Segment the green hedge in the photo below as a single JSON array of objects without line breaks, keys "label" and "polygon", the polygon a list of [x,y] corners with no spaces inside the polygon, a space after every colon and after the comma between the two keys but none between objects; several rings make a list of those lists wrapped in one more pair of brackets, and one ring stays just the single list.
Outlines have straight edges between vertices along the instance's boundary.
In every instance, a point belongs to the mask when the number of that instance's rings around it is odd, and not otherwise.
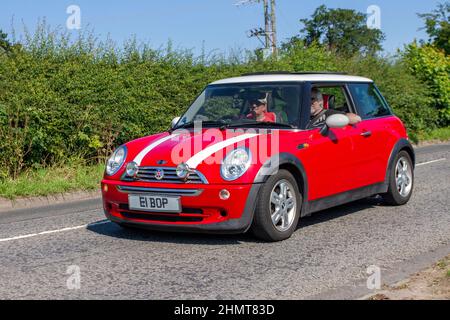
[{"label": "green hedge", "polygon": [[99,44],[89,38],[82,38],[72,43],[62,36],[42,31],[36,36],[7,54],[0,55],[0,178],[15,177],[23,170],[66,162],[72,159],[81,159],[88,163],[102,162],[116,146],[133,139],[167,129],[173,117],[180,115],[206,84],[215,80],[248,72],[270,70],[312,71],[316,70],[343,71],[373,78],[397,113],[405,122],[413,135],[436,127],[439,123],[435,110],[433,91],[412,75],[411,68],[399,59],[393,61],[381,58],[356,57],[352,59],[343,59],[319,46],[305,48],[301,43],[281,50],[279,60],[262,61],[255,55],[247,52],[244,57],[224,57],[196,58],[189,52],[175,51],[169,49],[156,51],[144,46],[140,48],[132,41],[121,52],[111,46]]},{"label": "green hedge", "polygon": [[412,73],[429,86],[430,91],[435,103],[436,107],[440,112],[441,117],[441,121],[444,125],[450,123],[450,57],[445,54],[443,50],[440,50],[429,45],[419,46],[415,43],[414,43],[406,47],[405,54],[405,60]]}]

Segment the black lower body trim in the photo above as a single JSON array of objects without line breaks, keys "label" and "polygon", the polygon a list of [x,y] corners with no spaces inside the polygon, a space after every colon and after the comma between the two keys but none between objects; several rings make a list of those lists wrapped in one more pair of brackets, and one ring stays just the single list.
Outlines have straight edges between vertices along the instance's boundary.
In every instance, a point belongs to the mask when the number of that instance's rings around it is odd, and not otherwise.
[{"label": "black lower body trim", "polygon": [[306,207],[304,216],[310,215],[310,214],[315,212],[320,211],[334,207],[351,202],[372,196],[378,194],[387,192],[388,187],[385,182],[375,184],[352,190],[348,191],[335,195],[311,201],[304,204]]}]

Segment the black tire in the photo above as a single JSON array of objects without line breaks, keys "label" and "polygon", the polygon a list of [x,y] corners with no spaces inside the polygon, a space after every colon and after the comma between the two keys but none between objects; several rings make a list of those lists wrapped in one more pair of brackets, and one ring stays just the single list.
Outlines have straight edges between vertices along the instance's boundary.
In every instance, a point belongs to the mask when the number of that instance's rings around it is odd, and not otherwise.
[{"label": "black tire", "polygon": [[[265,241],[272,242],[281,241],[290,238],[297,227],[302,204],[302,196],[299,190],[296,180],[290,172],[286,170],[279,170],[279,172],[268,179],[261,188],[256,205],[254,217],[252,225],[252,233],[258,238]],[[293,188],[292,193],[295,197],[296,201],[296,206],[295,215],[289,228],[283,231],[278,230],[272,221],[271,214],[272,214],[271,193],[278,184],[284,180],[287,180]]]},{"label": "black tire", "polygon": [[[398,206],[406,204],[410,199],[412,195],[414,187],[414,170],[411,158],[408,152],[404,151],[400,151],[395,158],[392,168],[390,168],[388,186],[388,192],[381,195],[385,203],[389,205]],[[411,170],[411,185],[410,190],[407,195],[402,195],[398,189],[396,179],[396,169],[400,159],[404,159]]]}]

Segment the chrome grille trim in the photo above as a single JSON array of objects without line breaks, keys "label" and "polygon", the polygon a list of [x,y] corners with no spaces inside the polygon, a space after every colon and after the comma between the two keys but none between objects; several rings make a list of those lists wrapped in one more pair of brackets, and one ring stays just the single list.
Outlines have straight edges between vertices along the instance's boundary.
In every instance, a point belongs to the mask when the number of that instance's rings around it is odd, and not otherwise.
[{"label": "chrome grille trim", "polygon": [[[208,184],[207,179],[199,171],[195,170],[191,173],[186,181],[179,178],[176,174],[176,168],[172,167],[154,167],[140,166],[135,178],[127,177],[129,176],[124,175],[122,180],[127,181],[138,181],[145,182],[162,183],[185,184]],[[163,179],[159,180],[155,178],[155,174],[157,169],[164,169],[164,175]]]},{"label": "chrome grille trim", "polygon": [[139,187],[131,186],[120,186],[120,184],[117,188],[120,192],[129,193],[136,193],[155,194],[159,195],[184,196],[196,196],[200,195],[203,191],[202,189],[176,189],[154,188]]}]

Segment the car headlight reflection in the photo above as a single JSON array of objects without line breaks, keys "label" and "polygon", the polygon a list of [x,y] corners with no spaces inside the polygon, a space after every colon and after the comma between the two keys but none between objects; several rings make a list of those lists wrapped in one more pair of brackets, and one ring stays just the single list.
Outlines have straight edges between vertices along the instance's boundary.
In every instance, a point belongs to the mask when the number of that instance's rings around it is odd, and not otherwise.
[{"label": "car headlight reflection", "polygon": [[245,148],[239,148],[230,152],[225,158],[222,164],[221,169],[221,174],[223,178],[228,181],[236,180],[240,177],[247,171],[250,166],[251,162],[251,154],[249,150]]},{"label": "car headlight reflection", "polygon": [[114,152],[108,160],[106,166],[106,175],[111,176],[117,173],[120,168],[121,168],[125,161],[127,153],[127,150],[125,146],[122,146],[117,149]]}]

